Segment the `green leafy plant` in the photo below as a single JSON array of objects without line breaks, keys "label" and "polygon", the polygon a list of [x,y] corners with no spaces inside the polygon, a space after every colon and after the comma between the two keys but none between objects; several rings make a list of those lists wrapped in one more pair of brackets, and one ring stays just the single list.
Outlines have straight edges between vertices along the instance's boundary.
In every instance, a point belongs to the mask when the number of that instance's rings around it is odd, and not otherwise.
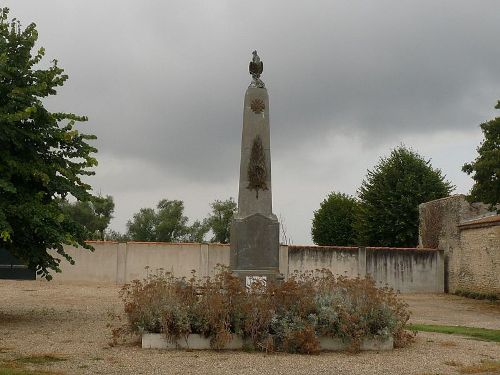
[{"label": "green leafy plant", "polygon": [[89,201],[78,201],[70,203],[65,200],[61,200],[60,204],[65,215],[75,222],[83,226],[87,232],[87,239],[92,240],[105,240],[105,232],[111,220],[115,205],[112,196],[108,195],[104,197],[100,195],[91,198]]},{"label": "green leafy plant", "polygon": [[187,225],[188,219],[184,214],[184,201],[163,199],[157,203],[157,210],[150,208],[141,208],[139,212],[133,215],[133,218],[127,222],[127,233],[125,237],[134,241],[187,242],[202,242],[205,235],[209,230],[209,226],[205,222],[201,222],[197,220],[191,225]]},{"label": "green leafy plant", "polygon": [[[472,176],[474,183],[470,193],[470,199],[473,201],[480,201],[490,204],[491,209],[496,209],[500,214],[500,207],[496,207],[500,202],[500,116],[496,118],[480,125],[484,135],[484,139],[479,147],[477,148],[478,156],[473,162],[464,164],[461,170]],[[500,101],[497,102],[496,109],[500,109]]]},{"label": "green leafy plant", "polygon": [[229,243],[230,239],[230,226],[233,216],[237,209],[237,205],[233,198],[230,198],[224,201],[216,200],[210,204],[212,210],[207,219],[206,218],[206,223],[213,233],[213,236],[210,242]]},{"label": "green leafy plant", "polygon": [[97,150],[88,143],[96,136],[81,133],[76,126],[77,122],[87,121],[86,117],[68,113],[47,111],[43,102],[44,98],[55,95],[68,78],[63,69],[59,67],[55,59],[50,65],[43,62],[45,51],[42,47],[33,52],[38,39],[38,33],[33,23],[24,28],[15,19],[9,20],[9,8],[2,8],[0,12],[0,246],[18,258],[44,278],[51,279],[50,270],[58,272],[60,260],[46,250],[52,249],[72,263],[71,257],[64,251],[64,245],[81,246],[87,249],[93,249],[86,242],[86,229],[65,215],[59,203],[69,195],[80,201],[89,201],[92,197],[89,186],[82,178],[95,173],[91,169],[98,164],[93,155]]},{"label": "green leafy plant", "polygon": [[346,194],[331,192],[320,205],[320,207],[314,214],[311,232],[314,243],[318,245],[328,245],[347,246],[356,244],[355,222],[359,205],[358,201],[353,197]]},{"label": "green leafy plant", "polygon": [[358,192],[360,203],[360,213],[356,226],[359,244],[374,246],[391,246],[412,247],[418,245],[418,205],[422,203],[448,196],[454,187],[444,177],[439,169],[434,169],[429,162],[417,153],[401,145],[392,151],[388,157],[381,159],[374,169],[369,171]]}]

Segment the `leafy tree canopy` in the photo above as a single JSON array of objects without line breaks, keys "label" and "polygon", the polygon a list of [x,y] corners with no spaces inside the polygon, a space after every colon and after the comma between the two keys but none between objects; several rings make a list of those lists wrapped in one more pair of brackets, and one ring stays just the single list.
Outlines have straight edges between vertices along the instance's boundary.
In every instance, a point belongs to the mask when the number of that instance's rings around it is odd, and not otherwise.
[{"label": "leafy tree canopy", "polygon": [[354,227],[359,204],[355,198],[346,194],[333,192],[320,204],[320,208],[314,213],[311,232],[314,243],[318,245],[330,245],[347,246],[356,244],[356,236]]},{"label": "leafy tree canopy", "polygon": [[206,220],[201,221],[199,220],[195,220],[192,225],[187,227],[187,233],[184,237],[183,242],[193,242],[200,243],[205,241],[205,236],[210,229],[206,221]]},{"label": "leafy tree canopy", "polygon": [[43,48],[33,51],[38,35],[35,24],[31,24],[23,29],[18,21],[8,19],[9,10],[4,8],[0,10],[0,245],[39,273],[43,277],[50,278],[49,270],[61,271],[58,266],[60,260],[48,254],[47,249],[55,249],[58,254],[72,261],[64,251],[63,245],[81,246],[91,249],[85,242],[86,229],[64,215],[59,201],[70,195],[80,201],[88,201],[91,197],[90,186],[82,181],[82,176],[95,174],[89,168],[96,166],[98,161],[91,155],[97,150],[87,143],[96,136],[80,133],[75,127],[76,121],[87,121],[86,117],[68,113],[51,113],[44,107],[42,99],[56,94],[57,87],[62,86],[68,77],[55,61],[46,69],[40,68],[45,52]]},{"label": "leafy tree canopy", "polygon": [[103,197],[99,195],[94,197],[88,201],[78,201],[70,203],[64,199],[61,203],[64,213],[77,223],[85,227],[87,234],[87,239],[98,240],[105,240],[105,231],[109,224],[113,214],[115,205],[112,196]]},{"label": "leafy tree canopy", "polygon": [[129,241],[130,239],[127,233],[124,234],[114,230],[110,229],[109,229],[105,231],[105,239],[110,241],[125,242]]},{"label": "leafy tree canopy", "polygon": [[[500,203],[500,116],[496,118],[480,125],[484,135],[484,139],[477,149],[478,156],[473,162],[464,164],[462,170],[473,177],[475,182],[470,193],[470,199],[474,201],[479,201],[490,204],[492,209]],[[500,110],[500,100],[495,108]],[[497,212],[500,212],[500,209],[497,208]]]},{"label": "leafy tree canopy", "polygon": [[225,243],[229,243],[230,239],[230,227],[233,216],[237,209],[237,205],[233,198],[231,197],[224,201],[216,200],[210,204],[212,210],[207,219],[206,222],[213,234],[211,242]]},{"label": "leafy tree canopy", "polygon": [[131,240],[138,241],[153,242],[157,240],[156,225],[157,227],[157,216],[155,210],[151,208],[141,208],[138,213],[134,214],[132,219],[127,222],[127,235]]},{"label": "leafy tree canopy", "polygon": [[369,170],[358,192],[361,203],[360,208],[360,216],[356,225],[360,243],[365,245],[378,246],[399,246],[403,247],[416,246],[418,242],[418,204],[448,196],[454,188],[444,177],[440,170],[432,168],[430,161],[425,159],[417,153],[403,146],[401,146],[391,151],[390,157],[382,158],[373,170]]},{"label": "leafy tree canopy", "polygon": [[184,242],[202,242],[205,235],[209,230],[205,223],[196,220],[190,227],[187,223],[188,219],[184,214],[184,206],[183,201],[162,199],[158,204],[156,212],[153,208],[142,208],[138,213],[134,214],[133,219],[128,221],[127,226],[127,237],[135,241]]}]

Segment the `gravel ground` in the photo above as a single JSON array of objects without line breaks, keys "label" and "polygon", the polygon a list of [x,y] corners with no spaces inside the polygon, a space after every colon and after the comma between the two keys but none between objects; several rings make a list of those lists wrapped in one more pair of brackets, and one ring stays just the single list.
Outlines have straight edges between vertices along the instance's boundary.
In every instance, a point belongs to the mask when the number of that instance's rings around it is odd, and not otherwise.
[{"label": "gravel ground", "polygon": [[494,329],[500,329],[500,302],[493,303],[483,300],[475,300],[447,294],[410,294],[408,295],[403,295],[405,300],[409,303],[412,313],[411,322],[416,323],[420,323],[446,325],[458,325]]},{"label": "gravel ground", "polygon": [[[107,324],[111,321],[110,314],[121,314],[122,308],[118,295],[119,287],[112,285],[88,285],[51,283],[36,281],[0,281],[0,361],[11,361],[26,355],[53,355],[66,359],[52,364],[27,365],[36,371],[47,370],[64,374],[263,374],[458,374],[459,365],[476,364],[483,360],[500,360],[500,344],[473,340],[462,337],[431,333],[419,333],[416,342],[409,347],[388,352],[366,352],[354,355],[345,353],[325,353],[315,356],[280,354],[267,355],[260,353],[201,351],[203,352],[143,350],[135,343],[110,347],[111,335]],[[500,305],[445,295],[404,295],[413,312],[412,321],[452,325],[456,324],[500,329]]]}]

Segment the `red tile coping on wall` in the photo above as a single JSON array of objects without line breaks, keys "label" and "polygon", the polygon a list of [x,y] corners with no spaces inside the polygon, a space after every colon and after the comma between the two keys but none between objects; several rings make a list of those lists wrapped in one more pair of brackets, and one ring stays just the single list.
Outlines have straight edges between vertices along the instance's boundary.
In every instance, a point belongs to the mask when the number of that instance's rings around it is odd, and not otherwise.
[{"label": "red tile coping on wall", "polygon": [[463,222],[457,226],[461,229],[469,229],[482,227],[486,227],[500,225],[500,215],[491,215],[493,216],[489,216],[464,222]]},{"label": "red tile coping on wall", "polygon": [[175,242],[147,241],[127,241],[127,243],[135,244],[154,245],[189,245],[196,246],[203,245],[206,243],[196,242]]},{"label": "red tile coping on wall", "polygon": [[89,243],[106,243],[115,244],[120,242],[117,241],[113,241],[107,240],[101,241],[103,240],[87,240],[84,242]]},{"label": "red tile coping on wall", "polygon": [[138,244],[159,245],[203,245],[205,244],[210,245],[214,245],[231,246],[228,244],[217,243],[213,243],[185,242],[157,242],[137,241],[127,241],[127,243],[132,244]]},{"label": "red tile coping on wall", "polygon": [[[329,246],[307,245],[302,246],[298,245],[290,245],[289,248],[315,250],[347,250],[356,251],[360,248],[357,246]],[[402,251],[438,251],[438,249],[428,248],[418,248],[396,247],[365,247],[365,249],[370,250],[385,251],[383,250]]]},{"label": "red tile coping on wall", "polygon": [[[297,249],[320,250],[345,250],[356,251],[360,248],[357,246],[330,246],[308,245],[288,245],[288,249]],[[194,245],[211,244],[215,245],[230,246],[230,244],[214,243],[207,243],[185,242],[158,242],[136,241],[128,241],[125,243],[136,244],[159,245]],[[419,248],[397,247],[364,247],[368,250],[392,250],[396,251],[400,250],[407,251],[436,251],[439,249],[427,248]],[[85,243],[103,243],[116,244],[120,242],[116,241],[108,241],[90,240]],[[500,223],[500,215],[496,215],[498,216],[498,220]]]},{"label": "red tile coping on wall", "polygon": [[433,248],[419,248],[399,247],[364,247],[368,250],[385,251],[383,250],[398,251],[439,251],[439,249]]},{"label": "red tile coping on wall", "polygon": [[186,242],[159,242],[137,241],[124,241],[124,242],[105,240],[106,241],[96,240],[87,240],[86,243],[93,244],[100,244],[98,243],[107,244],[105,243],[112,244],[124,243],[137,244],[159,245],[195,245],[210,244],[226,246],[230,246],[229,244],[215,243],[208,243]]},{"label": "red tile coping on wall", "polygon": [[319,250],[346,250],[357,251],[359,247],[353,246],[328,246],[308,245],[289,245],[288,248],[291,249],[298,249]]}]

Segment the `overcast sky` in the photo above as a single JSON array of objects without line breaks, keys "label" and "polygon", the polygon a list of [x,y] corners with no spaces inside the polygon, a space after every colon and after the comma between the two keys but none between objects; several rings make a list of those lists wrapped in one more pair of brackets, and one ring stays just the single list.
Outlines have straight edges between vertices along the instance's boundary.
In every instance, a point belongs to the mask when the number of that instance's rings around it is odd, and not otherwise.
[{"label": "overcast sky", "polygon": [[479,124],[499,114],[493,108],[500,96],[500,1],[417,0],[369,1],[220,1],[175,1],[3,0],[1,6],[8,6],[24,25],[36,22],[41,46],[46,47],[47,59],[56,59],[70,77],[65,86],[47,103],[51,109],[87,115],[90,119],[79,130],[97,135],[99,165],[90,181],[96,191],[114,196],[116,208],[111,228],[124,232],[127,220],[142,207],[153,207],[162,198],[183,200],[190,220],[206,217],[212,200],[237,196],[244,92],[250,82],[247,65],[255,48],[264,62],[263,78],[270,96],[271,141],[274,212],[284,218],[285,227],[294,244],[311,244],[310,229],[313,212],[331,190],[355,194],[365,175],[380,158],[402,143],[413,148],[443,171],[459,193],[467,193],[473,181],[460,170],[463,164],[474,159],[482,135]]}]

